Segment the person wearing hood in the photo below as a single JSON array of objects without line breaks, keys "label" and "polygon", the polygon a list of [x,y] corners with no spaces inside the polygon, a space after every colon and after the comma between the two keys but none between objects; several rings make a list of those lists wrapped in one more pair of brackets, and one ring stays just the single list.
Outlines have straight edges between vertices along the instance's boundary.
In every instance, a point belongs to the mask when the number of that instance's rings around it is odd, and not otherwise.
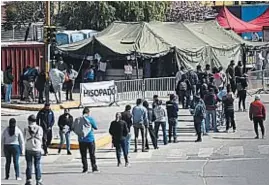
[{"label": "person wearing hood", "polygon": [[[55,65],[52,65],[52,69],[50,70],[49,75],[52,85],[53,91],[54,92],[57,103],[61,103],[61,93],[65,77],[64,73],[55,67]],[[58,96],[57,98],[57,94],[58,92]]]},{"label": "person wearing hood", "polygon": [[204,102],[200,97],[199,95],[196,95],[194,98],[195,103],[193,111],[194,125],[196,132],[197,136],[197,140],[194,142],[201,142],[202,140],[202,123],[205,118],[206,114],[206,108]]},{"label": "person wearing hood", "polygon": [[174,140],[174,143],[178,142],[177,141],[177,126],[178,110],[178,104],[176,102],[177,97],[173,94],[170,95],[170,100],[166,102],[166,108],[168,117],[169,131],[169,141],[167,142],[171,143],[172,141],[172,135]]},{"label": "person wearing hood", "polygon": [[58,152],[59,155],[61,152],[62,147],[65,141],[66,141],[66,143],[67,155],[71,155],[70,146],[70,134],[73,122],[73,116],[69,113],[69,109],[64,109],[64,114],[59,117],[58,124],[59,128],[60,142]]},{"label": "person wearing hood", "polygon": [[55,122],[55,119],[53,111],[50,108],[50,104],[48,103],[46,103],[42,109],[38,112],[37,117],[37,124],[42,127],[43,131],[43,144],[44,154],[45,156],[48,155],[48,147],[51,143],[52,137],[52,128]]},{"label": "person wearing hood", "polygon": [[19,163],[19,157],[22,152],[24,152],[24,141],[22,131],[16,125],[16,120],[13,118],[12,117],[9,121],[9,125],[4,131],[2,135],[2,141],[1,139],[2,149],[6,158],[5,173],[5,178],[6,180],[9,179],[10,175],[10,170],[11,160],[13,157],[13,161],[15,170],[16,180],[21,180],[20,174]]},{"label": "person wearing hood", "polygon": [[30,115],[28,118],[28,127],[24,129],[25,143],[26,143],[25,147],[26,169],[26,184],[24,185],[31,185],[32,177],[32,168],[33,162],[34,160],[35,175],[36,181],[36,185],[42,185],[41,172],[41,163],[40,165],[41,158],[42,146],[43,130],[41,126],[37,125],[35,115]]},{"label": "person wearing hood", "polygon": [[162,102],[163,101],[159,100],[157,105],[154,109],[154,115],[156,116],[155,123],[155,134],[158,139],[158,137],[159,127],[161,126],[162,127],[163,135],[163,139],[164,145],[167,145],[167,141],[166,128],[166,112],[164,108],[162,106]]},{"label": "person wearing hood", "polygon": [[6,89],[5,96],[5,101],[6,103],[10,103],[11,102],[12,88],[12,84],[14,80],[14,76],[12,74],[12,67],[10,66],[9,65],[4,73],[4,77],[5,91]]}]

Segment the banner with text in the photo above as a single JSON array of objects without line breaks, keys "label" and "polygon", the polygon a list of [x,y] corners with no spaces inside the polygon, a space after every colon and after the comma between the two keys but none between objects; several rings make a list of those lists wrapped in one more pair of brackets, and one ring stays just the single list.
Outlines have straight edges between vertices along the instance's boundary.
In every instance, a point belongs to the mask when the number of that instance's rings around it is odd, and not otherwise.
[{"label": "banner with text", "polygon": [[81,83],[80,85],[80,89],[81,105],[96,104],[109,104],[115,101],[116,93],[115,81],[103,81],[103,82],[99,82]]}]

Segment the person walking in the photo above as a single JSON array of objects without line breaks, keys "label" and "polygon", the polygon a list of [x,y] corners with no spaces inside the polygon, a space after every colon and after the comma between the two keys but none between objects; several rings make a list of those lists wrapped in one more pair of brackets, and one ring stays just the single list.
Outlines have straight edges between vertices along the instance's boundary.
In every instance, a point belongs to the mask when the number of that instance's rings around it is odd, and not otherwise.
[{"label": "person walking", "polygon": [[45,103],[44,108],[43,108],[38,112],[37,117],[37,125],[41,126],[43,130],[43,144],[44,156],[47,156],[48,154],[48,148],[51,143],[52,137],[52,128],[55,122],[54,112],[50,109],[50,105],[49,103]]},{"label": "person walking", "polygon": [[[72,93],[75,82],[76,77],[77,79],[78,73],[78,72],[73,69],[73,66],[72,63],[66,71],[65,73],[65,77],[66,93],[66,101],[70,100],[73,101],[74,101],[73,98]],[[70,93],[70,97],[69,99],[69,95]]]},{"label": "person walking", "polygon": [[196,94],[197,87],[195,86],[197,85],[199,81],[197,73],[193,70],[189,70],[186,74],[191,86],[190,91],[190,96],[191,94],[193,98]]},{"label": "person walking", "polygon": [[79,147],[83,166],[83,170],[82,173],[88,173],[87,151],[89,151],[90,159],[91,160],[92,172],[99,172],[96,162],[95,152],[96,148],[95,143],[94,130],[97,130],[97,124],[93,117],[91,116],[90,115],[90,109],[86,107],[83,111],[83,116],[80,117],[75,120],[72,130],[78,135]]},{"label": "person walking", "polygon": [[176,96],[173,94],[170,95],[170,100],[166,102],[166,108],[168,117],[169,131],[169,141],[167,142],[171,143],[172,141],[171,139],[173,135],[174,143],[178,142],[177,141],[177,126],[178,110],[178,104],[176,102]]},{"label": "person walking", "polygon": [[147,127],[145,136],[146,140],[146,148],[147,150],[151,149],[149,147],[148,137],[147,139],[147,136],[149,132],[150,136],[154,149],[158,149],[158,145],[157,136],[156,138],[154,127],[153,128],[154,117],[153,109],[149,107],[149,104],[146,100],[145,102],[144,100],[143,105],[147,110],[148,116],[148,129]]},{"label": "person walking", "polygon": [[265,131],[264,122],[266,118],[266,111],[265,107],[261,101],[260,102],[260,97],[261,96],[257,95],[255,96],[255,100],[250,104],[249,115],[250,120],[253,121],[254,125],[254,130],[256,134],[256,135],[255,139],[259,139],[258,125],[260,126],[262,134],[262,139],[264,139],[265,135]]},{"label": "person walking", "polygon": [[131,128],[133,124],[132,120],[131,107],[130,105],[126,105],[125,110],[125,111],[121,113],[122,119],[122,120],[126,122],[128,127],[128,135],[126,137],[126,149],[128,155],[130,147],[131,135]]},{"label": "person walking", "polygon": [[[247,75],[245,74],[241,77],[237,77],[237,92],[238,92],[237,94],[239,98],[238,105],[238,110],[240,111],[244,110],[242,111],[246,112],[246,104],[247,90],[246,90],[248,85],[247,80]],[[241,109],[241,104],[242,106],[243,109]]]},{"label": "person walking", "polygon": [[230,84],[232,89],[233,94],[235,94],[236,90],[236,86],[235,73],[235,67],[234,69],[235,63],[233,59],[231,62],[230,60],[230,63],[226,71],[227,76],[228,80],[228,84]]},{"label": "person walking", "polygon": [[12,84],[14,80],[14,76],[12,74],[12,68],[13,67],[9,66],[6,69],[5,73],[4,71],[4,77],[5,91],[6,89],[5,94],[5,102],[7,103],[11,103],[12,88]]},{"label": "person walking", "polygon": [[9,121],[9,125],[4,131],[2,135],[2,141],[1,139],[2,148],[4,155],[6,159],[5,170],[5,178],[6,180],[9,179],[10,175],[10,171],[11,159],[13,158],[14,167],[15,171],[16,180],[22,180],[20,176],[19,157],[24,151],[24,140],[22,132],[16,125],[16,120],[13,118],[12,117]]},{"label": "person walking", "polygon": [[197,142],[202,142],[202,123],[206,116],[206,108],[204,102],[200,97],[201,96],[197,95],[193,98],[195,98],[195,102],[197,102],[194,108],[193,113],[194,121],[194,125],[196,132],[197,136],[197,140],[194,141]]},{"label": "person walking", "polygon": [[66,141],[66,143],[67,155],[71,155],[70,146],[70,134],[73,122],[73,116],[69,113],[69,109],[64,109],[64,114],[59,117],[58,124],[59,128],[60,142],[58,152],[59,155],[61,152],[62,147],[65,141]]},{"label": "person walking", "polygon": [[137,145],[139,133],[139,131],[141,132],[142,142],[142,152],[147,152],[145,149],[145,130],[148,124],[148,117],[146,108],[142,106],[142,99],[137,99],[136,104],[132,111],[133,119],[133,123],[135,139],[135,148],[134,152],[137,152]]},{"label": "person walking", "polygon": [[126,147],[126,138],[129,132],[128,127],[126,122],[122,120],[121,112],[116,114],[116,118],[115,120],[111,122],[109,130],[109,132],[112,137],[112,142],[114,145],[116,149],[117,164],[118,168],[121,164],[121,151],[123,151],[123,153],[125,161],[125,165],[126,167],[129,165],[127,148]]},{"label": "person walking", "polygon": [[191,86],[191,85],[188,79],[187,78],[186,74],[183,74],[182,77],[181,81],[178,82],[176,90],[178,95],[179,97],[180,95],[180,100],[182,104],[182,108],[185,109],[187,109],[189,106],[190,102]]},{"label": "person walking", "polygon": [[162,102],[163,101],[159,100],[157,105],[154,109],[154,114],[156,118],[155,121],[155,134],[158,139],[158,137],[159,127],[161,126],[162,127],[163,135],[163,141],[164,145],[167,145],[167,141],[166,128],[166,112],[165,110],[162,106]]},{"label": "person walking", "polygon": [[25,150],[26,168],[26,184],[24,185],[31,185],[32,177],[32,171],[33,159],[34,161],[35,175],[36,181],[36,185],[42,185],[41,162],[42,142],[43,134],[43,130],[41,126],[37,125],[35,115],[30,115],[28,118],[28,127],[24,129],[25,143],[26,143],[25,147],[26,151]]},{"label": "person walking", "polygon": [[206,94],[204,98],[204,102],[206,106],[206,133],[208,133],[210,129],[210,117],[212,120],[212,127],[214,130],[214,132],[218,132],[217,125],[216,114],[217,102],[217,98],[215,94],[214,89],[211,88],[207,94]]}]

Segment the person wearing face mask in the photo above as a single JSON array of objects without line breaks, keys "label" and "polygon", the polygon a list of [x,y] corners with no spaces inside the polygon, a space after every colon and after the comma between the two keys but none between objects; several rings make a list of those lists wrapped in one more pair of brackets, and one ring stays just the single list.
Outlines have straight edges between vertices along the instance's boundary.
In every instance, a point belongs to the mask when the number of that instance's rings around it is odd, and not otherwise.
[{"label": "person wearing face mask", "polygon": [[22,152],[24,152],[24,141],[22,132],[16,125],[16,120],[13,118],[12,117],[9,121],[9,125],[4,131],[2,135],[2,141],[1,139],[2,148],[5,158],[6,156],[5,174],[5,178],[6,180],[9,179],[10,175],[10,170],[11,160],[13,157],[13,160],[15,171],[16,180],[21,180],[20,174],[19,163],[19,157]]},{"label": "person wearing face mask", "polygon": [[109,130],[109,134],[110,133],[112,137],[112,141],[116,149],[117,164],[118,168],[121,164],[121,149],[123,152],[125,161],[125,165],[126,167],[129,165],[127,148],[126,147],[126,138],[129,132],[128,127],[126,122],[121,119],[122,118],[121,113],[117,113],[116,115],[116,119],[115,120],[111,122]]},{"label": "person wearing face mask", "polygon": [[[66,86],[66,101],[70,100],[73,101],[72,93],[74,84],[75,84],[75,79],[77,78],[78,74],[78,72],[73,69],[73,65],[69,65],[71,66],[66,70],[65,75],[65,82],[64,82]],[[70,93],[70,97],[69,99],[69,95]]]},{"label": "person wearing face mask", "polygon": [[59,128],[60,142],[58,152],[59,155],[61,152],[62,146],[66,140],[66,143],[67,155],[71,155],[70,146],[70,134],[73,122],[73,116],[69,113],[69,109],[64,109],[64,114],[59,117],[58,124]]}]

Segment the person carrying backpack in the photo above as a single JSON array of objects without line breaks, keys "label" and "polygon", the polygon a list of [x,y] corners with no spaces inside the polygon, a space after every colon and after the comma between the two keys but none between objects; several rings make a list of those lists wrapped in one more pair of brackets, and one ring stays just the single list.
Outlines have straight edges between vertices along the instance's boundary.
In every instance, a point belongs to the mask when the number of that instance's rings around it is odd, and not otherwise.
[{"label": "person carrying backpack", "polygon": [[83,166],[83,170],[82,173],[88,173],[87,150],[88,151],[89,151],[91,161],[92,171],[93,172],[99,172],[96,162],[95,151],[96,148],[95,143],[94,130],[97,130],[97,125],[95,120],[90,116],[90,112],[89,108],[85,107],[83,111],[83,116],[76,118],[72,129],[77,136],[78,136],[79,146]]},{"label": "person carrying backpack", "polygon": [[190,95],[191,85],[185,74],[183,74],[182,77],[181,82],[180,80],[177,86],[177,93],[180,97],[180,98],[182,105],[183,109],[187,109],[188,108],[190,99]]},{"label": "person carrying backpack", "polygon": [[28,118],[28,127],[24,129],[25,145],[25,149],[26,149],[25,153],[26,163],[26,184],[24,185],[31,185],[32,177],[32,171],[33,159],[34,161],[35,171],[36,185],[42,185],[41,172],[41,164],[40,166],[41,158],[42,146],[43,130],[41,126],[37,125],[35,115],[30,115]]},{"label": "person carrying backpack", "polygon": [[201,96],[197,95],[194,97],[196,102],[197,102],[193,110],[194,124],[197,135],[197,140],[194,142],[201,142],[202,140],[202,132],[201,127],[202,129],[202,123],[205,118],[206,112],[206,108],[204,102],[200,97]]}]

